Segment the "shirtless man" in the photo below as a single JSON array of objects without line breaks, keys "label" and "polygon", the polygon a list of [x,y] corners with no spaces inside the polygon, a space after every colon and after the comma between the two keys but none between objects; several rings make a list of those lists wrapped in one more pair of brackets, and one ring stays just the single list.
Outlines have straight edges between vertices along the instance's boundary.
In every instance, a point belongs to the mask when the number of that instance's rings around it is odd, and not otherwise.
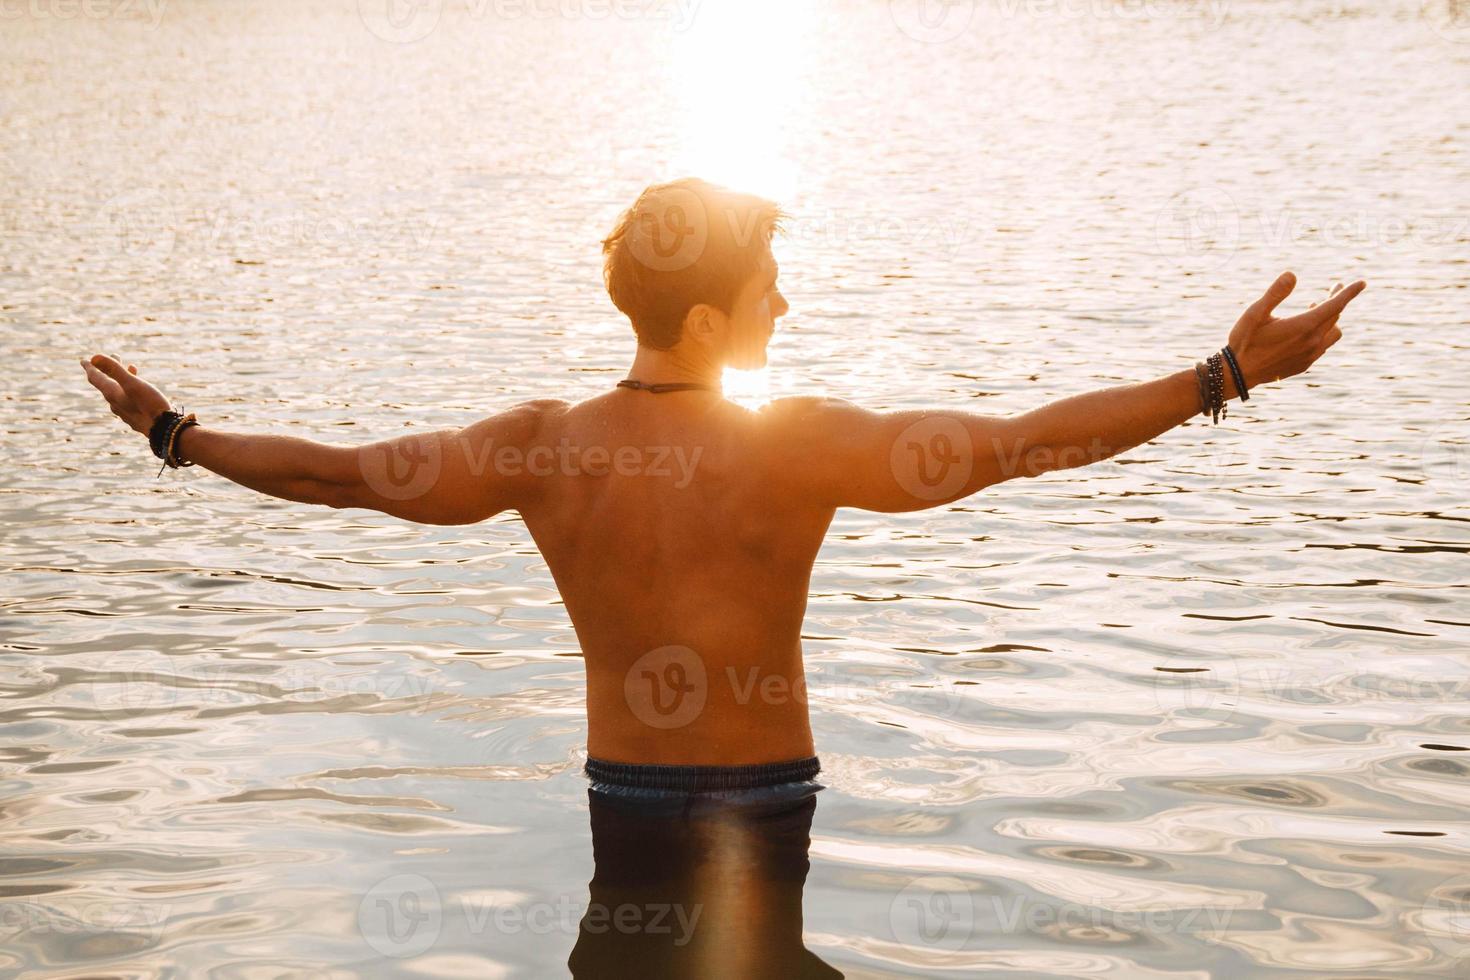
[{"label": "shirtless man", "polygon": [[[466,426],[351,447],[280,435],[251,435],[194,423],[178,429],[168,462],[197,465],[264,494],[337,508],[369,508],[422,524],[469,524],[517,510],[548,563],[582,646],[588,678],[588,754],[593,762],[689,766],[736,773],[763,765],[815,759],[806,703],[800,637],[813,561],[837,507],[896,513],[943,506],[1002,481],[1099,461],[1151,440],[1223,399],[1240,398],[1235,369],[1250,390],[1304,372],[1341,337],[1338,315],[1365,286],[1358,281],[1294,317],[1272,316],[1296,282],[1285,272],[1242,314],[1227,338],[1237,368],[1220,359],[1202,374],[1190,367],[1150,381],[1100,389],[1011,416],[980,415],[950,407],[879,413],[823,396],[784,398],[751,411],[727,401],[719,390],[723,368],[761,368],[776,321],[787,312],[769,243],[781,215],[772,203],[693,179],[648,187],[603,244],[608,291],[639,337],[627,381],[587,401],[533,400]],[[89,380],[126,424],[146,435],[170,405],[161,393],[115,359],[99,354],[81,362]],[[1212,371],[1224,391],[1210,390]]]}]

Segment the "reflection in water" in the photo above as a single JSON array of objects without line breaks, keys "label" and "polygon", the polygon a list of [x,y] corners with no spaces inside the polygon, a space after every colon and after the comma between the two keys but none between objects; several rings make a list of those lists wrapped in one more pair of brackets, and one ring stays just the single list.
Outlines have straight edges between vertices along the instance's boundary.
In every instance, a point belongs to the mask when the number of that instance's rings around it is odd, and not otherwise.
[{"label": "reflection in water", "polygon": [[593,788],[588,791],[595,865],[589,901],[569,963],[574,977],[829,978],[844,976],[805,948],[802,939],[802,895],[809,868],[810,830],[817,797],[814,787],[762,802],[719,801],[697,793],[656,802],[617,796]]}]

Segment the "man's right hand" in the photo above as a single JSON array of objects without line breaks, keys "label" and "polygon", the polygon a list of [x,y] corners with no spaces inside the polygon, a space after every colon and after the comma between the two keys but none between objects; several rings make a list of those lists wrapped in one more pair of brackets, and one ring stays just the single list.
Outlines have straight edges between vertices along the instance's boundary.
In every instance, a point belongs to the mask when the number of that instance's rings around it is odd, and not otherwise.
[{"label": "man's right hand", "polygon": [[137,432],[147,436],[158,415],[170,408],[167,398],[153,386],[139,377],[135,364],[129,364],[125,367],[116,359],[100,353],[80,361],[88,380],[105,398],[112,412]]},{"label": "man's right hand", "polygon": [[1366,287],[1362,280],[1343,288],[1339,283],[1321,305],[1312,304],[1306,312],[1287,318],[1274,318],[1271,311],[1293,291],[1297,279],[1291,272],[1284,272],[1260,298],[1243,313],[1229,335],[1229,344],[1236,355],[1248,388],[1303,373],[1343,335],[1336,322],[1344,307]]}]

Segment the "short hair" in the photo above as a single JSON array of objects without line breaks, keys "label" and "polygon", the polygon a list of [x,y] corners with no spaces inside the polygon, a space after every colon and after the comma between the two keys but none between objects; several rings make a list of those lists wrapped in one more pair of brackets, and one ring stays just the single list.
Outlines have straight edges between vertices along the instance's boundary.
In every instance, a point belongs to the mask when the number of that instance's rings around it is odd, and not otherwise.
[{"label": "short hair", "polygon": [[615,306],[631,320],[640,345],[665,350],[679,343],[687,311],[702,302],[729,313],[741,288],[755,275],[784,216],[776,203],[752,194],[740,193],[693,177],[647,186],[602,243],[605,285]]}]

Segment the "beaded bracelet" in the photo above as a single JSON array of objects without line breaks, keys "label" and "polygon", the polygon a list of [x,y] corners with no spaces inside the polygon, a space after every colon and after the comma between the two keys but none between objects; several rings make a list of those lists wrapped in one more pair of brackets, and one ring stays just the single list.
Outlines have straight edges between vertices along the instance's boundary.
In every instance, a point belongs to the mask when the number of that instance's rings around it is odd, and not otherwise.
[{"label": "beaded bracelet", "polygon": [[1228,416],[1228,410],[1225,404],[1223,373],[1223,359],[1219,353],[1210,355],[1207,361],[1209,382],[1210,388],[1212,424],[1218,424],[1219,420]]}]

